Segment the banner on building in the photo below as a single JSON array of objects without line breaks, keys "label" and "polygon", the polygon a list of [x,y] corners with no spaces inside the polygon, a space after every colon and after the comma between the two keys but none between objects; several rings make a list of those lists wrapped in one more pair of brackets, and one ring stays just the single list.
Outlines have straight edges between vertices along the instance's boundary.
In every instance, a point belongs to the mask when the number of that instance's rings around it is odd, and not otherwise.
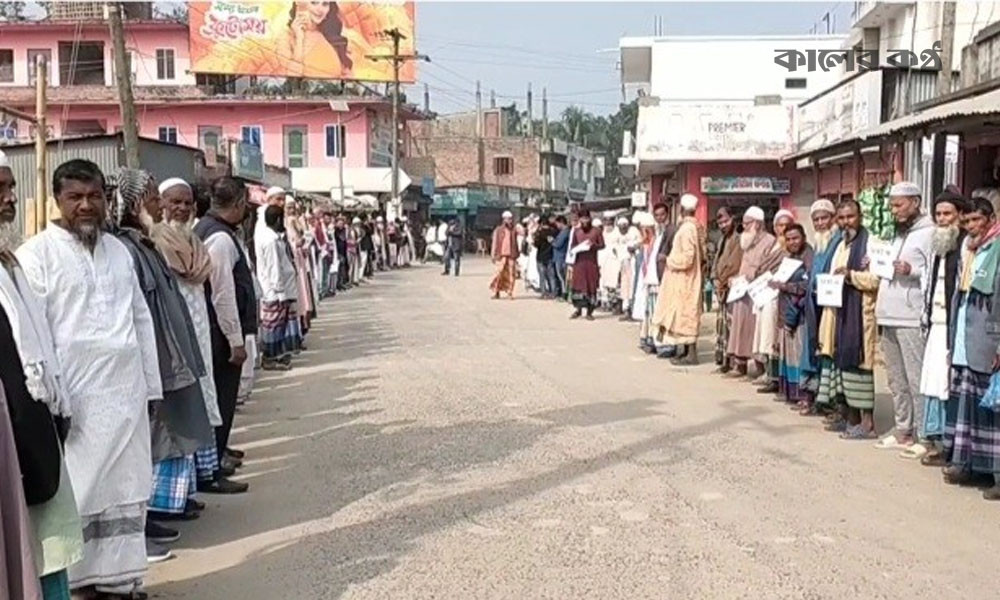
[{"label": "banner on building", "polygon": [[[402,35],[400,54],[412,54],[414,43],[414,2],[315,2],[266,0],[256,1],[231,1],[191,2],[189,10],[191,71],[201,73],[373,81],[393,81],[393,62],[372,57],[393,55],[393,39],[384,32],[396,28]],[[408,84],[415,81],[415,62],[407,61],[401,67],[400,80]]]},{"label": "banner on building", "polygon": [[789,194],[791,190],[791,183],[789,178],[758,176],[741,176],[707,177],[701,177],[700,187],[703,194],[776,194],[780,195]]}]

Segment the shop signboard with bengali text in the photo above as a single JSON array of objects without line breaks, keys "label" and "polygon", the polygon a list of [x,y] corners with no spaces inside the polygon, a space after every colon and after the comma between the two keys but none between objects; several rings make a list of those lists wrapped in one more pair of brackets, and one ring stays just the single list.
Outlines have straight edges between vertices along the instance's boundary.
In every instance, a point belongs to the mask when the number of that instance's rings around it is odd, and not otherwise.
[{"label": "shop signboard with bengali text", "polygon": [[[235,0],[229,1],[193,2],[189,5],[189,25],[191,72],[204,73],[388,82],[393,80],[393,65],[391,60],[373,58],[393,54],[393,40],[386,32],[395,29],[401,33],[400,54],[413,54],[415,6],[413,1],[351,2],[311,2],[271,0]],[[411,84],[416,78],[415,61],[406,61],[401,67],[400,80]]]},{"label": "shop signboard with bengali text", "polygon": [[758,176],[734,176],[712,177],[707,176],[701,178],[700,187],[702,193],[711,194],[768,194],[785,195],[791,192],[790,178]]}]

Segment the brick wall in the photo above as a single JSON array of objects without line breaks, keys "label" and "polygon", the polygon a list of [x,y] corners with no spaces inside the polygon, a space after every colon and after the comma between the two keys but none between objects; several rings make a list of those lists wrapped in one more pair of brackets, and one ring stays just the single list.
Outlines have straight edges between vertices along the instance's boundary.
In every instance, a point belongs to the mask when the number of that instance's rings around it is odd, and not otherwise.
[{"label": "brick wall", "polygon": [[[487,185],[498,185],[540,190],[544,188],[542,178],[539,173],[539,154],[536,140],[528,138],[488,138],[483,140],[483,183]],[[434,158],[436,187],[460,186],[479,182],[479,152],[475,138],[453,137],[442,137],[426,138],[413,137],[410,156],[425,156]],[[495,171],[495,158],[512,158],[512,173],[508,175],[497,175]]]}]

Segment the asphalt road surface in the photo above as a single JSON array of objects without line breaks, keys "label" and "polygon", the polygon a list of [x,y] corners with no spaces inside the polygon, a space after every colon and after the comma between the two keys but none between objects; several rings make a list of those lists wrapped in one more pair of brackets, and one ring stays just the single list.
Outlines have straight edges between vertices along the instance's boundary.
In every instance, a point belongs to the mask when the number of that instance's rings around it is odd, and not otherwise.
[{"label": "asphalt road surface", "polygon": [[[241,478],[251,483],[250,493],[239,497],[203,497],[210,505],[201,520],[179,525],[184,537],[174,547],[177,557],[150,570],[149,590],[156,598],[212,600],[333,599],[459,599],[890,598],[996,598],[1000,587],[1000,506],[983,501],[978,490],[945,486],[938,472],[873,448],[871,442],[846,442],[742,384],[710,376],[711,364],[683,370],[639,353],[636,328],[605,316],[593,322],[567,320],[569,307],[522,294],[516,300],[489,300],[490,263],[468,257],[462,277],[442,277],[432,265],[379,275],[376,282],[323,303],[308,346],[291,373],[261,373],[254,397],[238,416],[233,443],[249,454]],[[704,340],[703,357],[710,363],[710,343]]]}]

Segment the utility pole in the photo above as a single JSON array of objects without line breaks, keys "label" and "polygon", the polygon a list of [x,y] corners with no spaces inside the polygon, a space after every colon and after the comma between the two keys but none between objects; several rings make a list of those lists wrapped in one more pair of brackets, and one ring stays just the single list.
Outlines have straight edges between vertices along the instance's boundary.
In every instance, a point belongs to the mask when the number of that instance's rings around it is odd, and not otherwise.
[{"label": "utility pole", "polygon": [[36,59],[36,113],[35,117],[36,137],[36,172],[35,195],[35,233],[39,233],[45,229],[48,215],[47,206],[47,134],[46,115],[47,101],[46,97],[47,87],[47,76],[48,66],[44,56],[38,55]]},{"label": "utility pole", "polygon": [[430,101],[429,86],[425,82],[424,87],[424,112],[429,114],[430,110]]},{"label": "utility pole", "polygon": [[482,103],[481,84],[479,80],[476,81],[476,131],[477,153],[478,179],[481,185],[484,181],[484,175],[485,165],[483,135],[483,118]]},{"label": "utility pole", "polygon": [[490,93],[490,108],[496,108],[496,97],[495,90],[491,88]]},{"label": "utility pole", "polygon": [[392,112],[391,164],[392,168],[391,202],[396,213],[402,200],[399,196],[399,132],[400,70],[403,64],[418,60],[431,61],[427,55],[414,54],[400,55],[400,43],[406,37],[396,28],[383,31],[383,34],[391,38],[393,42],[393,53],[389,55],[369,55],[368,59],[391,61],[393,67]]},{"label": "utility pole", "polygon": [[952,69],[956,18],[956,1],[944,2],[942,7],[941,52],[942,68],[939,72],[937,84],[937,93],[939,97],[948,94],[951,90]]},{"label": "utility pole", "polygon": [[137,125],[131,79],[131,72],[128,65],[122,20],[123,7],[119,1],[108,4],[109,23],[110,33],[113,45],[114,63],[121,110],[122,129],[124,136],[126,168],[139,168],[139,147]]},{"label": "utility pole", "polygon": [[533,137],[534,133],[533,114],[533,104],[531,84],[529,81],[527,89],[527,114],[528,120],[527,133],[528,137]]},{"label": "utility pole", "polygon": [[547,92],[547,88],[543,86],[542,99],[542,137],[546,139],[548,138],[548,115]]}]

